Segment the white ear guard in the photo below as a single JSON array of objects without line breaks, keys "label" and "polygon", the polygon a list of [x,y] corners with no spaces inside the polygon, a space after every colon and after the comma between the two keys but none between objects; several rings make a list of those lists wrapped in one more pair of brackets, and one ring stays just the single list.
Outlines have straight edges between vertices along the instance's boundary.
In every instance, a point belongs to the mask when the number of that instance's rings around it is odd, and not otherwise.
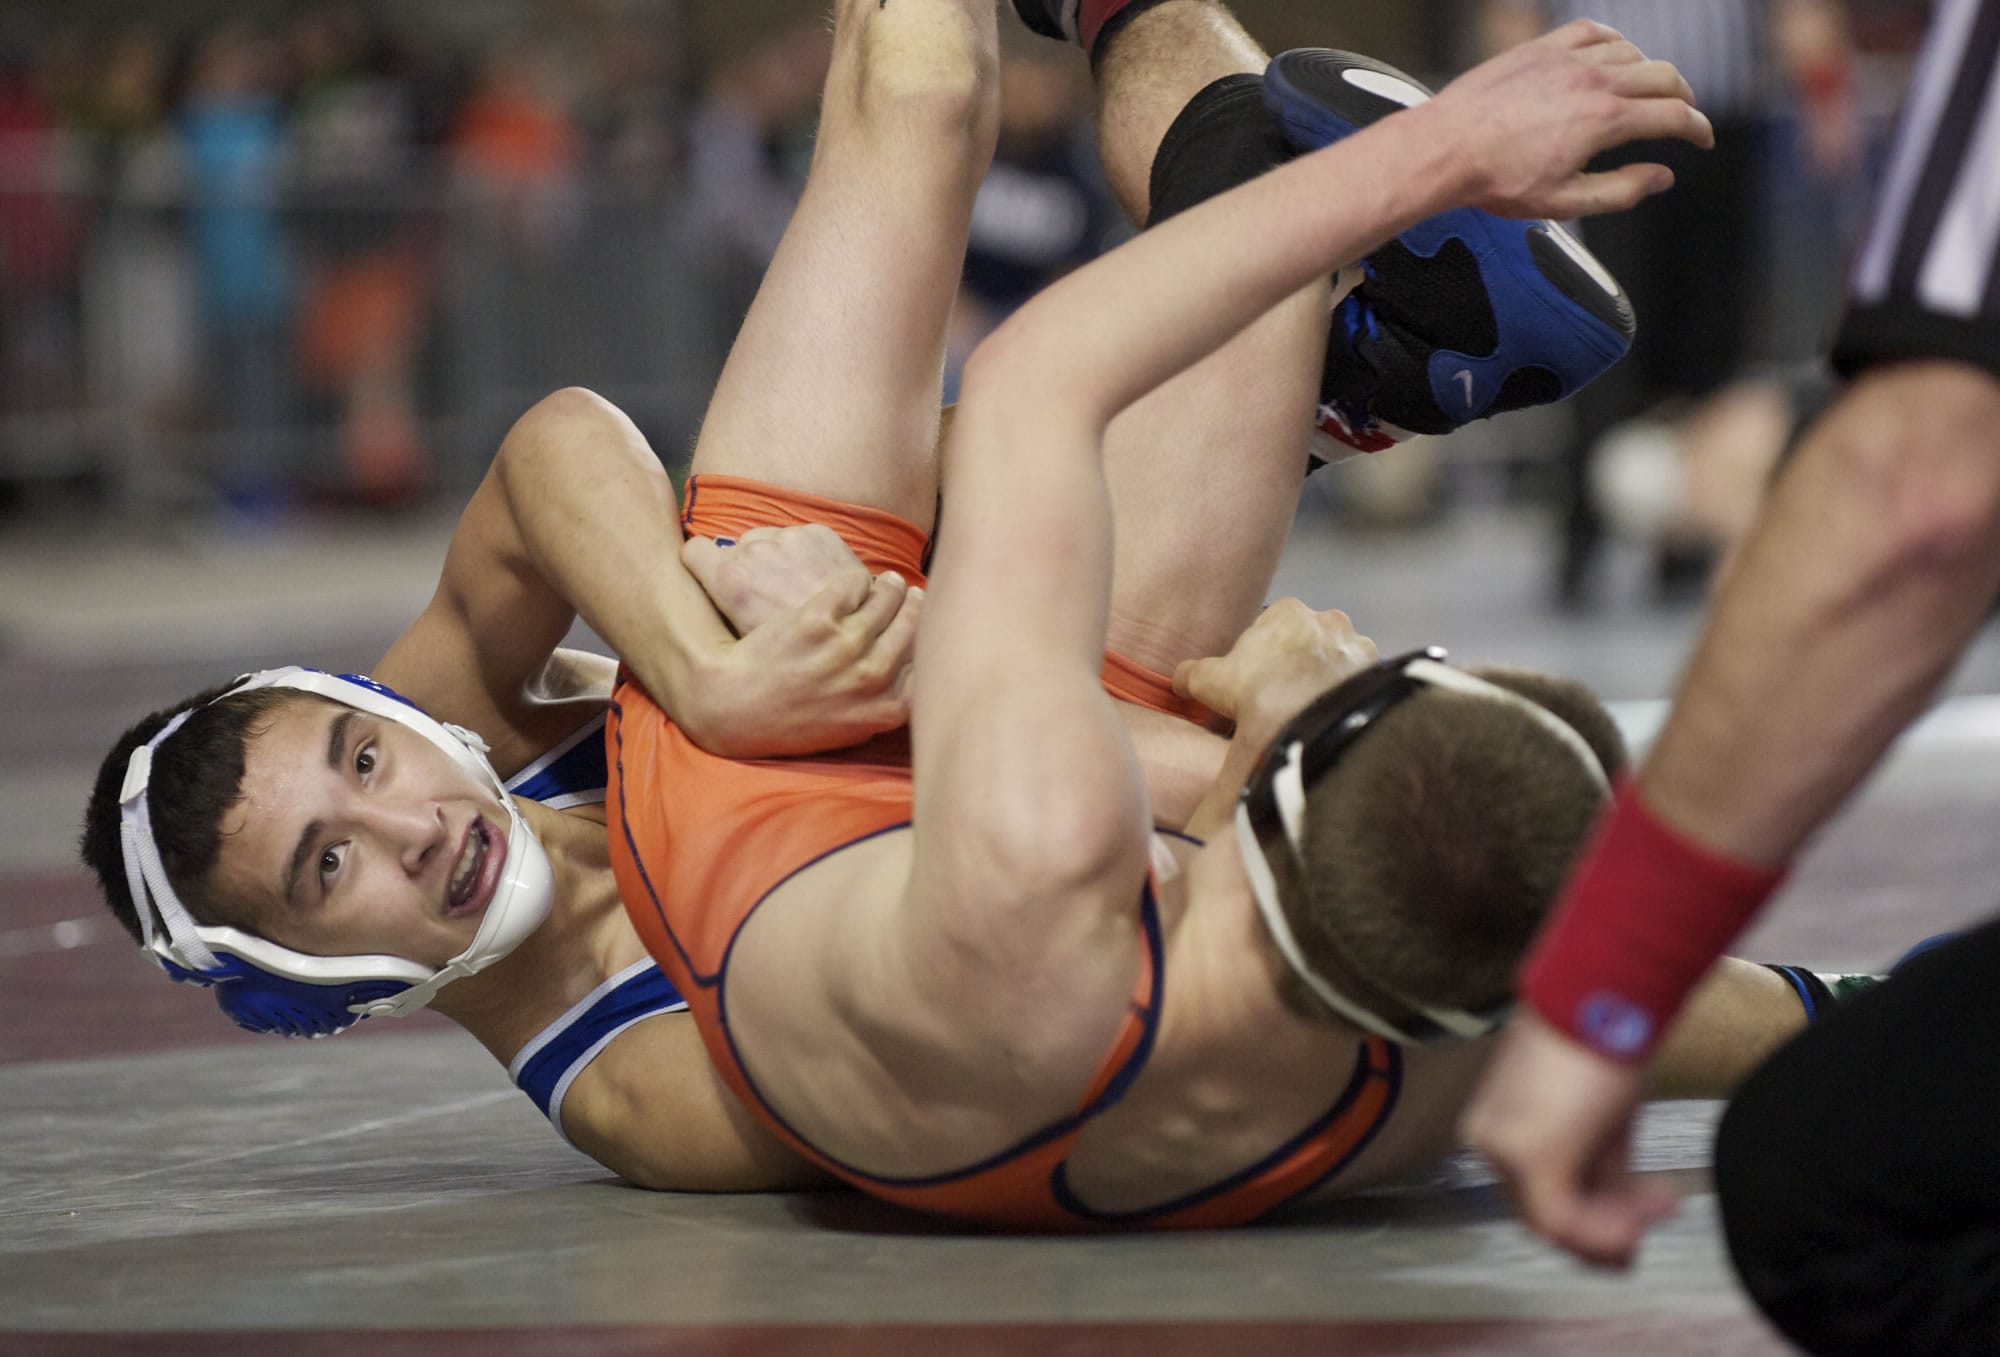
[{"label": "white ear guard", "polygon": [[1256,903],[1271,938],[1290,967],[1331,1011],[1365,1031],[1400,1043],[1421,1044],[1483,1036],[1500,1027],[1511,1010],[1511,1002],[1486,1011],[1430,1007],[1394,990],[1342,955],[1317,968],[1308,961],[1282,909],[1269,854],[1283,852],[1302,867],[1307,790],[1387,711],[1428,685],[1505,702],[1523,711],[1573,751],[1599,786],[1608,789],[1608,777],[1586,740],[1551,711],[1510,690],[1448,666],[1442,648],[1430,647],[1380,663],[1328,691],[1292,720],[1273,743],[1246,784],[1235,818],[1236,839]]},{"label": "white ear guard", "polygon": [[508,954],[546,918],[553,904],[554,880],[549,861],[484,755],[486,745],[468,730],[438,722],[392,691],[361,676],[340,676],[294,667],[247,675],[222,696],[275,686],[314,694],[412,729],[496,790],[509,817],[508,846],[497,889],[468,948],[440,969],[389,955],[319,957],[301,953],[232,928],[197,925],[172,888],[153,840],[148,789],[154,752],[185,723],[196,708],[179,714],[131,756],[121,791],[121,839],[128,881],[148,952],[173,979],[212,987],[223,1010],[247,1029],[293,1036],[325,1036],[372,1015],[398,1016],[421,1009],[449,981],[485,968]]}]

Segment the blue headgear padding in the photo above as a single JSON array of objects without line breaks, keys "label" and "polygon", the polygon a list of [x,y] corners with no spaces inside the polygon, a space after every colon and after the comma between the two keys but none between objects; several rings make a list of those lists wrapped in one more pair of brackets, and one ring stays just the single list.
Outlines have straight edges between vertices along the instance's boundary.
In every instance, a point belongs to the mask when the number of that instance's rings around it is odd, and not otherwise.
[{"label": "blue headgear padding", "polygon": [[341,680],[366,689],[393,700],[420,712],[424,712],[423,708],[410,699],[390,687],[371,677],[355,673],[341,673],[333,676]]},{"label": "blue headgear padding", "polygon": [[219,956],[220,967],[206,972],[190,970],[164,957],[156,958],[172,980],[213,989],[219,1008],[239,1026],[254,1033],[290,1037],[321,1037],[331,1035],[361,1020],[348,1006],[389,997],[409,987],[406,981],[379,980],[327,985],[294,980],[268,973],[235,956]]}]

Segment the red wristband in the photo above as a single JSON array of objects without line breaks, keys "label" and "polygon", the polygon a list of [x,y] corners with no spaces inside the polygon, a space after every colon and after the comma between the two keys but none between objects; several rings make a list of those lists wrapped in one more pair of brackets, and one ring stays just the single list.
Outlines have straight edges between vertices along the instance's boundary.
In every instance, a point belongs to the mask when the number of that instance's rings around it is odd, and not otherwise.
[{"label": "red wristband", "polygon": [[1628,780],[1587,847],[1552,919],[1546,924],[1521,974],[1521,996],[1551,1025],[1598,1053],[1627,1064],[1645,1061],[1695,985],[1783,880],[1786,870],[1758,867],[1723,857],[1672,830],[1653,815]]}]

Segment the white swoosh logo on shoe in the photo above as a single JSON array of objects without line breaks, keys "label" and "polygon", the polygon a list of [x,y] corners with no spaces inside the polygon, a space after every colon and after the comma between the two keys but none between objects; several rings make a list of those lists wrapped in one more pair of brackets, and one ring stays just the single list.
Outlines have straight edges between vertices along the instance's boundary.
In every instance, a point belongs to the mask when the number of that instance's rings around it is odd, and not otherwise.
[{"label": "white swoosh logo on shoe", "polygon": [[1621,287],[1605,266],[1565,229],[1555,222],[1542,223],[1547,234],[1567,254],[1581,266],[1608,295],[1615,298],[1623,294]]},{"label": "white swoosh logo on shoe", "polygon": [[1465,402],[1469,411],[1473,406],[1475,397],[1474,393],[1475,385],[1474,376],[1470,370],[1462,368],[1454,374],[1454,380],[1462,381],[1465,388]]},{"label": "white swoosh logo on shoe", "polygon": [[1429,101],[1432,96],[1413,83],[1376,70],[1351,67],[1340,72],[1345,82],[1372,95],[1412,108]]}]

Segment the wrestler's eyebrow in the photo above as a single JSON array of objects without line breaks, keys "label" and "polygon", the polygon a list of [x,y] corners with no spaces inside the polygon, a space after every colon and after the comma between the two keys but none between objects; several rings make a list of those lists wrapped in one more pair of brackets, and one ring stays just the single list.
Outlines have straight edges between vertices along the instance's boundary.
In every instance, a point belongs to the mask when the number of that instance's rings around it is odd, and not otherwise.
[{"label": "wrestler's eyebrow", "polygon": [[[282,898],[288,903],[294,902],[304,864],[323,832],[325,822],[315,818],[304,827],[291,855],[284,881]],[[358,714],[352,710],[344,711],[330,724],[326,760],[329,769],[337,773],[341,770],[349,731]]]}]

